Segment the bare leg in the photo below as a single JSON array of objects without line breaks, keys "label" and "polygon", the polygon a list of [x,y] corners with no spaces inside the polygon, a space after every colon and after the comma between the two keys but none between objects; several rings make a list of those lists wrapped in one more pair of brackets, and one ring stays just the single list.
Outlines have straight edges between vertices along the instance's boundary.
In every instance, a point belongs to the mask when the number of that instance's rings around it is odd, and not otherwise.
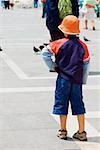
[{"label": "bare leg", "polygon": [[95,30],[95,23],[93,19],[92,22],[92,29]]},{"label": "bare leg", "polygon": [[78,122],[79,128],[79,133],[82,133],[84,131],[85,125],[85,119],[84,114],[80,114],[82,115],[77,115]]},{"label": "bare leg", "polygon": [[88,20],[85,20],[85,29],[88,29]]},{"label": "bare leg", "polygon": [[60,115],[60,130],[58,130],[57,138],[58,137],[61,139],[67,139],[67,133],[66,126],[67,116],[65,115]]},{"label": "bare leg", "polygon": [[66,126],[67,116],[65,115],[60,115],[60,123],[61,129],[62,129],[66,130]]},{"label": "bare leg", "polygon": [[84,114],[80,114],[82,115],[77,115],[78,122],[79,128],[79,129],[73,136],[73,138],[78,139],[80,141],[87,141],[87,133],[85,131],[85,124],[84,126],[85,122],[85,118]]}]

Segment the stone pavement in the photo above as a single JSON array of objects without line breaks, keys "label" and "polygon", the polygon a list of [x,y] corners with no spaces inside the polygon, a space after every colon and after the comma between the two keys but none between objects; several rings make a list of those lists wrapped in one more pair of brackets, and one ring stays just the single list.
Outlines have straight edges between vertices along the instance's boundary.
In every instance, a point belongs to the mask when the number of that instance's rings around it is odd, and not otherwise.
[{"label": "stone pavement", "polygon": [[91,28],[86,32],[83,28],[83,21],[81,18],[81,37],[85,36],[91,40],[86,44],[89,46],[91,57],[90,75],[89,76],[87,85],[84,86],[84,101],[86,105],[87,112],[86,117],[86,128],[88,135],[88,142],[79,142],[75,141],[71,138],[73,133],[77,131],[77,124],[76,117],[73,117],[69,111],[68,127],[68,131],[69,137],[67,141],[63,140],[59,140],[56,136],[56,133],[59,128],[59,123],[58,116],[52,115],[52,108],[54,96],[54,90],[56,75],[56,73],[49,73],[46,66],[40,56],[35,54],[32,49],[33,45],[38,46],[44,42],[48,42],[50,37],[47,29],[45,26],[45,19],[41,19],[41,9],[17,9],[13,10],[1,10],[0,15],[0,45],[3,50],[0,54],[0,150],[96,150],[100,149],[100,110],[100,101],[99,103],[100,96],[99,92],[100,88],[100,74],[99,70],[100,66],[100,60],[99,62],[100,54],[99,50],[100,48],[100,23],[98,19],[96,19],[96,31],[92,31]]}]

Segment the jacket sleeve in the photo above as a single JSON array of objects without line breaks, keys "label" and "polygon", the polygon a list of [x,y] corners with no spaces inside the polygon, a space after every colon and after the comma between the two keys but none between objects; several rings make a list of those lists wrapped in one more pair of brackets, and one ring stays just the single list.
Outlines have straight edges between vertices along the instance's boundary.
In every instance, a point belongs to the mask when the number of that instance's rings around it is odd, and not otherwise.
[{"label": "jacket sleeve", "polygon": [[85,55],[84,53],[83,62],[89,62],[90,60],[90,54],[87,46],[84,42],[80,40],[80,42],[82,45],[84,49]]}]

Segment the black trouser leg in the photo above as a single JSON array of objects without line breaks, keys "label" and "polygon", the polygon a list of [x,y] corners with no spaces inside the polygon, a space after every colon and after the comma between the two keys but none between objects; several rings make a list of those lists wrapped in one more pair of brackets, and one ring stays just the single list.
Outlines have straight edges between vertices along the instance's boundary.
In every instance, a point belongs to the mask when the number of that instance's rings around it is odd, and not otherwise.
[{"label": "black trouser leg", "polygon": [[46,4],[44,2],[43,5],[42,18],[46,17],[45,16],[46,10]]},{"label": "black trouser leg", "polygon": [[54,41],[59,39],[64,38],[64,34],[58,29],[56,30],[50,31],[51,40]]},{"label": "black trouser leg", "polygon": [[9,1],[7,1],[7,7],[9,10]]}]

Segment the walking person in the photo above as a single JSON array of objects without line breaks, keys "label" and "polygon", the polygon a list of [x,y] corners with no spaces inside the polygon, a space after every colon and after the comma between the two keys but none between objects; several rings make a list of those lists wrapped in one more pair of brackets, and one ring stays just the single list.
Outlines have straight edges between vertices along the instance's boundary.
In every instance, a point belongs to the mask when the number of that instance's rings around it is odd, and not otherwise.
[{"label": "walking person", "polygon": [[4,0],[4,8],[6,9],[10,9],[9,5],[10,3],[10,1],[8,0]]},{"label": "walking person", "polygon": [[[71,14],[72,14],[77,17],[79,17],[79,9],[78,0],[62,0],[64,1],[60,0],[46,0],[46,25],[48,29],[50,34],[50,39],[51,37],[50,41],[54,41],[58,39],[64,38],[64,35],[62,31],[58,29],[58,24],[59,26],[63,18],[61,17],[60,16],[60,10],[59,12],[60,6],[61,5],[59,5],[59,9],[57,4],[61,4],[62,5],[61,8],[61,13],[65,15],[64,16],[68,15],[70,6],[70,4],[72,8],[70,9],[72,9],[70,13]],[[39,52],[44,46],[45,45],[40,45],[39,48],[33,47],[34,52]],[[84,40],[87,41],[88,41],[88,39],[84,37]],[[64,6],[68,5],[66,10],[66,7],[63,6],[66,5]],[[63,8],[65,8],[65,12],[64,10]]]},{"label": "walking person", "polygon": [[4,8],[5,7],[4,4],[4,0],[1,0],[1,7]]},{"label": "walking person", "polygon": [[42,18],[45,18],[46,12],[46,0],[42,0]]},{"label": "walking person", "polygon": [[[61,23],[61,19],[59,17],[58,2],[60,0],[46,0],[46,24],[48,31],[49,29],[50,37],[50,41],[53,41],[64,37],[63,33],[58,29],[58,25]],[[33,48],[34,52],[38,52],[43,49],[44,45],[40,45],[39,48],[37,48],[34,46]]]},{"label": "walking person", "polygon": [[90,21],[91,22],[92,30],[95,30],[95,20],[96,12],[95,14],[96,1],[94,0],[84,0],[83,7],[83,11],[85,8],[86,13],[84,14],[85,28],[83,29],[88,29],[88,22]]},{"label": "walking person", "polygon": [[100,18],[100,0],[96,0],[96,14],[97,18]]},{"label": "walking person", "polygon": [[[61,23],[62,19],[61,17],[60,19],[58,6],[59,0],[47,0],[46,5],[46,14],[47,12],[46,19],[46,25],[50,33],[51,40],[53,41],[64,37],[64,34],[58,29],[58,25]],[[79,12],[78,1],[76,0],[71,0],[72,6],[72,14],[76,16],[77,17],[79,16]],[[66,6],[66,1],[65,4]],[[66,13],[68,14],[67,11]]]},{"label": "walking person", "polygon": [[[68,111],[69,103],[70,101],[72,111],[72,115],[77,115],[78,125],[78,131],[73,135],[73,139],[74,138],[81,141],[87,141],[87,134],[85,130],[85,117],[84,115],[86,111],[85,110],[85,106],[83,100],[82,88],[83,80],[84,63],[89,63],[90,58],[88,49],[85,43],[78,38],[80,37],[76,36],[80,33],[79,25],[79,21],[77,17],[72,15],[69,15],[64,18],[62,22],[58,27],[64,34],[65,38],[54,41],[50,43],[47,47],[43,49],[41,53],[44,60],[49,68],[49,69],[54,68],[58,74],[56,82],[55,96],[55,100],[53,110],[53,114],[58,115],[59,115],[60,119],[60,128],[57,135],[60,139],[67,139],[68,130],[67,127],[67,123]],[[52,55],[55,55],[55,61],[52,60]]]},{"label": "walking person", "polygon": [[10,4],[9,4],[11,9],[15,8],[14,7],[14,0],[10,0]]},{"label": "walking person", "polygon": [[34,8],[38,8],[38,0],[34,0]]}]

